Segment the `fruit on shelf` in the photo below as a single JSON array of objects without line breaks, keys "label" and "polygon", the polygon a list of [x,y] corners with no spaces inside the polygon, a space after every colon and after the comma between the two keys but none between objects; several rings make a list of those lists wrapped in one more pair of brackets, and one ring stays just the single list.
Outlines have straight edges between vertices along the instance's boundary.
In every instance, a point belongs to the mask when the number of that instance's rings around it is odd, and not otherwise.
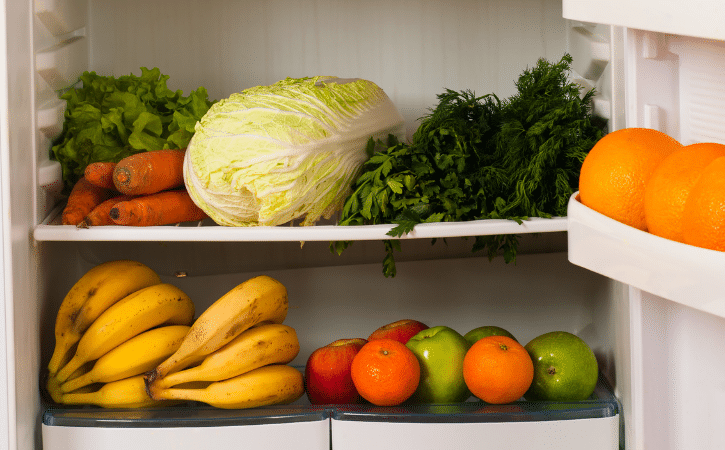
[{"label": "fruit on shelf", "polygon": [[411,337],[423,330],[429,328],[427,325],[419,321],[410,319],[404,319],[380,327],[371,333],[367,341],[386,338],[389,339],[393,339],[404,344],[406,344]]},{"label": "fruit on shelf", "polygon": [[481,339],[471,346],[464,360],[463,374],[467,385],[474,395],[485,402],[493,404],[503,404],[512,402],[520,399],[531,385],[534,375],[534,367],[530,357],[525,348],[515,340],[505,336],[497,336],[493,335]]},{"label": "fruit on shelf", "polygon": [[162,361],[169,357],[179,346],[190,328],[186,325],[169,325],[152,329],[138,335],[122,343],[102,356],[94,362],[91,370],[79,376],[71,375],[68,380],[59,387],[63,393],[71,392],[88,385],[95,383],[107,383],[142,374],[154,368]]},{"label": "fruit on shelf", "polygon": [[280,364],[271,364],[250,371],[232,378],[212,383],[205,387],[197,388],[187,388],[183,386],[174,387],[160,390],[154,395],[154,399],[189,401],[199,401],[218,408],[231,409],[241,409],[280,404],[289,404],[300,398],[304,393],[304,384],[302,372],[288,365]]},{"label": "fruit on shelf", "polygon": [[282,323],[286,317],[288,310],[288,299],[286,287],[276,280],[264,274],[247,280],[235,287],[213,303],[195,320],[189,333],[177,351],[153,370],[147,377],[150,383],[169,374],[188,367],[192,362],[210,354],[228,343],[244,331],[263,322]]},{"label": "fruit on shelf", "polygon": [[553,331],[533,338],[525,347],[533,362],[534,368],[534,377],[530,387],[524,396],[528,400],[571,401],[580,401],[589,398],[593,392],[598,378],[598,363],[592,350],[584,340],[571,333],[563,331]]},{"label": "fruit on shelf", "polygon": [[62,394],[60,403],[72,405],[94,405],[106,408],[139,408],[157,406],[166,403],[151,399],[145,388],[145,384],[143,375],[136,376],[103,384],[97,391],[85,392],[74,391],[70,393]]},{"label": "fruit on shelf", "polygon": [[73,286],[66,295],[60,306],[56,317],[55,330],[55,348],[48,366],[50,377],[54,376],[72,357],[71,349],[81,338],[83,334],[98,317],[102,313],[112,305],[134,292],[149,286],[162,283],[159,276],[150,268],[140,262],[128,260],[116,260],[102,263],[88,270]]},{"label": "fruit on shelf", "polygon": [[362,399],[353,382],[351,374],[352,361],[359,351],[368,341],[361,338],[353,338],[349,339],[340,339],[333,342],[312,352],[306,363],[305,372],[306,393],[309,400],[312,404],[329,404],[360,403]]},{"label": "fruit on shelf", "polygon": [[74,372],[84,364],[97,359],[124,342],[146,331],[161,325],[191,325],[195,312],[193,301],[180,289],[170,284],[162,283],[139,290],[127,296],[110,307],[99,316],[84,333],[77,346],[75,353],[70,361],[57,373],[55,378],[62,383]]},{"label": "fruit on shelf", "polygon": [[451,403],[464,401],[471,395],[463,376],[463,364],[465,356],[470,346],[467,340],[458,332],[448,326],[435,326],[421,331],[409,339],[406,345],[417,357],[421,368],[420,381],[412,398],[414,402],[429,403]]},{"label": "fruit on shelf", "polygon": [[463,335],[466,340],[472,345],[479,340],[485,337],[492,336],[505,336],[515,340],[517,339],[510,332],[503,328],[496,326],[490,325],[488,326],[483,326],[475,328]]},{"label": "fruit on shelf", "polygon": [[363,346],[353,360],[351,371],[352,380],[357,390],[364,399],[377,406],[393,406],[400,405],[411,397],[415,391],[420,380],[420,365],[416,356],[410,349],[403,344],[393,339],[374,339]]},{"label": "fruit on shelf", "polygon": [[246,330],[229,343],[205,357],[200,364],[172,373],[150,385],[149,389],[153,398],[155,391],[190,382],[214,382],[232,378],[260,367],[271,364],[286,364],[290,362],[298,355],[300,347],[296,332],[292,327],[282,324],[263,324]]}]

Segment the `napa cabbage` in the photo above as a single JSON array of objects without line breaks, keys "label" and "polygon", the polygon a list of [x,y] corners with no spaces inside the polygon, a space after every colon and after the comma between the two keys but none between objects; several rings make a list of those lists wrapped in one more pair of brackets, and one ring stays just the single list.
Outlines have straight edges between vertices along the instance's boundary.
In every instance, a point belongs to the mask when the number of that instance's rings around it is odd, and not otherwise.
[{"label": "napa cabbage", "polygon": [[374,83],[363,79],[344,79],[333,77],[286,78],[272,85],[249,88],[215,103],[196,125],[194,134],[187,148],[184,164],[184,176],[187,189],[195,203],[221,226],[275,226],[299,219],[299,225],[312,225],[323,217],[328,219],[341,208],[363,164],[369,157],[369,143],[384,140],[391,134],[403,140],[405,131],[404,120],[386,93]]}]

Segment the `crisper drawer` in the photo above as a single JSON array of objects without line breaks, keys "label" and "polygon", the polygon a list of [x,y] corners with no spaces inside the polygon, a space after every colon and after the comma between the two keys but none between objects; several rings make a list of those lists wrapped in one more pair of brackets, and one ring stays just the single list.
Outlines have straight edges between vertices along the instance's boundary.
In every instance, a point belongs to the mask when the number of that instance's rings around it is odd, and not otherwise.
[{"label": "crisper drawer", "polygon": [[245,410],[226,410],[203,407],[178,407],[162,409],[118,410],[103,410],[95,408],[69,409],[49,409],[44,414],[42,428],[43,450],[149,450],[170,449],[179,450],[224,449],[286,450],[292,448],[304,450],[328,450],[330,446],[330,410],[323,408],[292,405],[291,406],[258,408]]},{"label": "crisper drawer", "polygon": [[620,444],[620,424],[617,401],[606,384],[601,380],[590,400],[579,402],[531,402],[521,401],[503,405],[492,405],[479,402],[468,402],[450,405],[414,405],[391,408],[378,408],[370,406],[348,406],[337,408],[333,411],[331,423],[332,448],[336,450],[398,450],[412,448],[419,450],[428,449],[454,448],[458,450],[478,449],[515,450],[555,450],[579,449],[596,450],[617,450]]}]

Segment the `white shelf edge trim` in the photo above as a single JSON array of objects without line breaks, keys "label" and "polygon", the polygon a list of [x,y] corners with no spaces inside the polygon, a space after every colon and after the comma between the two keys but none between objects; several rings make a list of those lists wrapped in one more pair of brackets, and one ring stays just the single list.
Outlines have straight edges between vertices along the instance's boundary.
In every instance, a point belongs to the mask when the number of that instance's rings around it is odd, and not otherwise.
[{"label": "white shelf edge trim", "polygon": [[[59,213],[57,209],[41,224],[34,229],[34,238],[38,241],[207,241],[215,242],[314,241],[352,241],[396,239],[386,234],[396,225],[387,225],[339,226],[335,225],[291,226],[226,227],[216,225],[208,219],[204,221],[166,226],[142,227],[110,226],[102,226],[78,229],[74,226],[50,224]],[[484,220],[460,222],[425,223],[416,225],[413,231],[400,239],[408,239],[462,237],[507,234],[523,234],[567,231],[567,219],[563,217],[548,218],[532,218],[519,224],[511,220]]]},{"label": "white shelf edge trim", "polygon": [[577,198],[578,192],[570,198],[567,217],[568,223],[568,257],[570,262],[638,289],[675,302],[721,317],[725,317],[725,252],[704,249],[662,238],[615,221],[583,205]]}]

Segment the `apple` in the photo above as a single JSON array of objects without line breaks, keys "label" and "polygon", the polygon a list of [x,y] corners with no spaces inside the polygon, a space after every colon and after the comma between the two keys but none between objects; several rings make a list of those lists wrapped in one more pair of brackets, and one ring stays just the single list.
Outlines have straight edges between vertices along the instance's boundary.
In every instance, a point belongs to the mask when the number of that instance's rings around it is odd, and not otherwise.
[{"label": "apple", "polygon": [[485,337],[494,335],[499,336],[505,336],[515,340],[517,339],[509,332],[501,327],[495,326],[489,325],[491,326],[483,326],[475,328],[471,330],[464,335],[464,338],[472,345],[479,340]]},{"label": "apple", "polygon": [[577,336],[571,333],[563,331],[553,331],[534,338],[525,346],[534,364],[534,379],[529,389],[524,395],[525,400],[576,401],[585,400],[592,394],[598,379],[598,365],[595,355],[587,343]]},{"label": "apple", "polygon": [[447,326],[435,326],[421,331],[409,339],[406,345],[415,354],[419,361],[421,369],[420,381],[417,389],[412,398],[413,402],[428,403],[451,403],[465,401],[471,394],[465,382],[463,375],[463,361],[470,346],[468,342],[461,334]]},{"label": "apple", "polygon": [[402,343],[406,344],[410,338],[419,332],[430,327],[416,320],[404,319],[383,326],[374,331],[368,338],[368,341],[375,339],[384,339],[382,338],[392,339]]},{"label": "apple", "polygon": [[312,404],[328,404],[361,403],[362,399],[353,384],[350,372],[352,362],[355,356],[367,341],[361,338],[352,338],[350,339],[340,339],[313,351],[307,361],[305,369],[305,384],[307,397]]}]

